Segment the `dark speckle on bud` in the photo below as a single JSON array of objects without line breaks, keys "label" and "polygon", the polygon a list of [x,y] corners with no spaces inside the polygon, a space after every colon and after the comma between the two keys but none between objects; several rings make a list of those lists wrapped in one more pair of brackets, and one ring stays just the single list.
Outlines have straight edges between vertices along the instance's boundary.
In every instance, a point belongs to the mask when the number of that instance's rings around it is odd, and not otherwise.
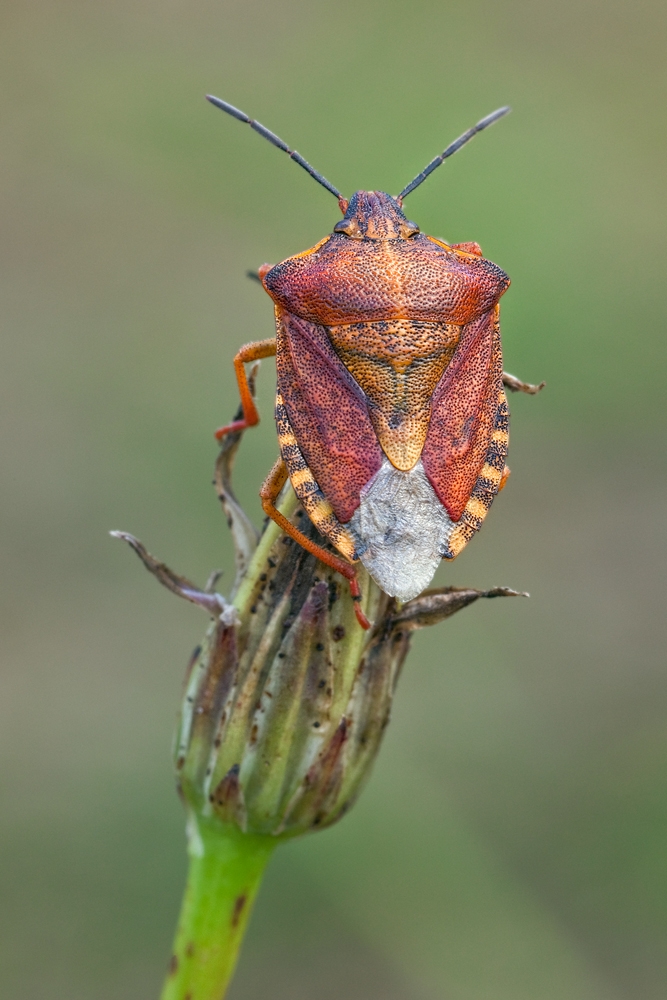
[{"label": "dark speckle on bud", "polygon": [[240,895],[235,901],[231,922],[233,927],[237,927],[247,900],[246,895]]},{"label": "dark speckle on bud", "polygon": [[329,586],[329,604],[330,610],[338,599],[339,595],[339,591],[337,583],[334,581],[330,581]]}]

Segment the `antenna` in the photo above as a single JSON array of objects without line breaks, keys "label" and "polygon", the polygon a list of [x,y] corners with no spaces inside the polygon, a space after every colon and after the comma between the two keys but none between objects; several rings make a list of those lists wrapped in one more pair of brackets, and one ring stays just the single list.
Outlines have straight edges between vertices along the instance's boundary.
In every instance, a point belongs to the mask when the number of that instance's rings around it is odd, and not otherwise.
[{"label": "antenna", "polygon": [[291,150],[285,142],[256,120],[253,120],[243,112],[232,105],[214,96],[206,95],[207,100],[236,119],[247,124],[274,145],[284,151],[312,177],[335,196],[340,202],[345,201],[339,191],[321,174],[312,167],[297,151]]},{"label": "antenna", "polygon": [[477,134],[511,111],[509,105],[498,109],[484,118],[448,146],[443,153],[432,160],[421,173],[416,176],[401,192],[396,199],[400,205],[403,199],[417,187],[438,167],[449,157],[457,151]]}]

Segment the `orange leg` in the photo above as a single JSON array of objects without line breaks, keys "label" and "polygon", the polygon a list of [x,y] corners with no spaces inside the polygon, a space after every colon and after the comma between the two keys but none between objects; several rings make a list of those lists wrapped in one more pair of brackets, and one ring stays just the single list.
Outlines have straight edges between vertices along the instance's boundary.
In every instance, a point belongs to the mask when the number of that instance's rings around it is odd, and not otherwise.
[{"label": "orange leg", "polygon": [[234,366],[242,404],[243,418],[218,429],[215,433],[215,437],[220,441],[227,433],[244,430],[259,423],[259,416],[250,389],[244,367],[245,363],[276,355],[276,337],[265,340],[253,342],[243,346],[236,355],[234,359]]},{"label": "orange leg", "polygon": [[509,477],[511,473],[509,466],[505,465],[502,474],[500,482],[498,488],[498,492],[502,491],[506,484]]},{"label": "orange leg", "polygon": [[362,628],[369,629],[370,623],[360,608],[361,595],[355,567],[344,559],[335,555],[309,539],[290,522],[275,506],[275,501],[287,479],[288,473],[284,461],[280,457],[269,473],[260,490],[260,496],[264,512],[281,527],[283,531],[319,560],[344,576],[349,582],[351,594],[357,619]]}]

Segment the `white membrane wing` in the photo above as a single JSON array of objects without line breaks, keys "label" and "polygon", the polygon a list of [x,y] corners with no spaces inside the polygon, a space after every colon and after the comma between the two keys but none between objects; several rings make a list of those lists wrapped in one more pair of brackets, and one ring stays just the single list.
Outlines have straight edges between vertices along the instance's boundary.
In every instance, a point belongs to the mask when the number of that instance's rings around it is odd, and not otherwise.
[{"label": "white membrane wing", "polygon": [[424,472],[421,460],[408,472],[399,471],[385,457],[382,466],[362,491],[360,505],[347,526],[352,532],[362,563],[384,592],[406,602],[416,596],[429,585],[441,560],[454,525],[438,499]]}]

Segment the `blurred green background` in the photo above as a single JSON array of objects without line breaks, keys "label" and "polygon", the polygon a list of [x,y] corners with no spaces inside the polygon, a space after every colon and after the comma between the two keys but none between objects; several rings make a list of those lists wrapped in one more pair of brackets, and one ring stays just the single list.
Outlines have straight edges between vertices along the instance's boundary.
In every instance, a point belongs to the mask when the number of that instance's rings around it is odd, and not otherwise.
[{"label": "blurred green background", "polygon": [[[271,302],[244,271],[305,249],[330,231],[339,214],[334,200],[271,145],[205,103],[204,92],[218,93],[274,129],[348,195],[360,187],[397,191],[455,136],[502,103],[515,111],[442,168],[408,200],[408,212],[425,231],[452,241],[474,240],[513,277],[502,316],[506,369],[549,386],[538,398],[512,397],[511,480],[480,534],[456,563],[439,570],[440,583],[530,589],[531,600],[481,603],[418,639],[403,676],[383,752],[362,801],[338,827],[279,850],[261,893],[230,1000],[335,1000],[659,1000],[667,977],[667,672],[665,661],[665,100],[666,6],[656,0],[473,0],[467,3],[292,0],[118,0],[114,4],[29,0],[4,5],[0,38],[2,265],[2,585],[4,657],[1,678],[1,996],[25,1000],[145,1000],[156,997],[170,947],[185,871],[183,813],[173,789],[169,742],[187,656],[207,624],[203,614],[161,590],[107,529],[129,529],[176,569],[203,583],[211,567],[232,568],[230,540],[210,484],[215,429],[238,403],[230,359],[241,342],[272,335]],[[273,362],[264,362],[261,380],[262,425],[244,442],[238,490],[259,521],[258,485],[277,453],[272,419]]]}]

